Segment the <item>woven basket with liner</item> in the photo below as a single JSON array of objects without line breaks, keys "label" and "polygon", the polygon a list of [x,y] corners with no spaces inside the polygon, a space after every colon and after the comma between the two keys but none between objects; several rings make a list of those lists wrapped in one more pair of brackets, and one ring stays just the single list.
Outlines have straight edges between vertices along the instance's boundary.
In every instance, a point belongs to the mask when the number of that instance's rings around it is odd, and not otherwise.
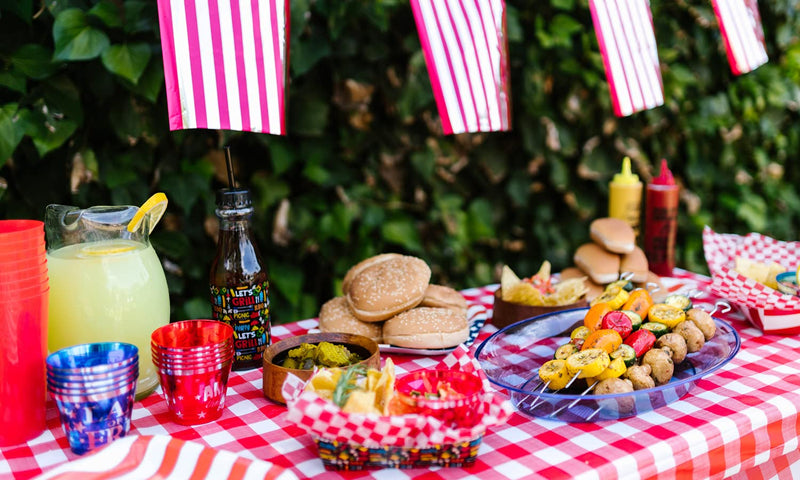
[{"label": "woven basket with liner", "polygon": [[474,464],[483,435],[488,427],[504,423],[513,410],[511,404],[495,395],[476,360],[470,357],[467,347],[460,346],[441,361],[437,369],[453,369],[476,373],[481,376],[484,386],[483,398],[479,408],[481,412],[480,421],[472,428],[451,428],[434,418],[416,414],[385,416],[370,414],[343,413],[339,407],[311,392],[303,392],[304,382],[295,376],[288,377],[283,387],[283,395],[287,400],[288,418],[309,432],[318,446],[320,456],[327,470],[355,470],[385,468],[411,468],[435,466],[452,467],[467,467]]}]

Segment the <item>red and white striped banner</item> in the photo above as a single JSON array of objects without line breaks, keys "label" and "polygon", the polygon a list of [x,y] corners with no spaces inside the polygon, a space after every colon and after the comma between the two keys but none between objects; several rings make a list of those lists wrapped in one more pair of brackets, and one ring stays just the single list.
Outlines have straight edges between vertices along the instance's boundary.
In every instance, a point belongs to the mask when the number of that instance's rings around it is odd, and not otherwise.
[{"label": "red and white striped banner", "polygon": [[505,0],[410,0],[443,128],[443,134],[486,131],[504,131],[510,129],[510,101],[507,47],[505,28]]},{"label": "red and white striped banner", "polygon": [[724,41],[728,59],[732,72],[736,75],[747,73],[766,63],[768,59],[761,20],[759,14],[757,0],[712,0],[714,9]]},{"label": "red and white striped banner", "polygon": [[169,115],[170,130],[197,128],[236,130],[278,134],[286,134],[285,115],[286,76],[288,64],[289,0],[158,0],[163,58]]},{"label": "red and white striped banner", "polygon": [[297,476],[292,472],[267,461],[252,459],[226,451],[213,449],[196,442],[180,440],[166,435],[127,436],[72,462],[65,463],[36,478],[35,480],[89,480],[112,479],[167,480],[296,480]]},{"label": "red and white striped banner", "polygon": [[589,3],[596,34],[604,64],[615,114],[621,117],[630,115],[636,112],[656,107],[664,104],[663,86],[649,0],[590,0]]}]

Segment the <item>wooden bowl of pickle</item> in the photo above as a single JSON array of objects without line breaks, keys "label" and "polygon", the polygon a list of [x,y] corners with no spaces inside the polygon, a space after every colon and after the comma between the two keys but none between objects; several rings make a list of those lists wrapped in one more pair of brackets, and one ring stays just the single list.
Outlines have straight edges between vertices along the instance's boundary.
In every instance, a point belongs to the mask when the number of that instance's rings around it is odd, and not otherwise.
[{"label": "wooden bowl of pickle", "polygon": [[262,360],[263,392],[268,399],[281,404],[287,403],[282,394],[282,387],[285,380],[290,373],[305,381],[311,377],[315,367],[337,367],[346,369],[356,365],[363,365],[368,368],[380,369],[381,364],[378,344],[374,340],[361,335],[338,333],[313,333],[284,339],[267,347],[263,352]]}]

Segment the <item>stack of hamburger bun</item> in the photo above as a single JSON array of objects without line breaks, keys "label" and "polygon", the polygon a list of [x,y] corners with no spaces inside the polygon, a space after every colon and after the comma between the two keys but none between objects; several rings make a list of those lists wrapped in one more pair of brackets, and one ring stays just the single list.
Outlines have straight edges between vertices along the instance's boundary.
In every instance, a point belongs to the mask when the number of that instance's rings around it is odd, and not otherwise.
[{"label": "stack of hamburger bun", "polygon": [[607,217],[594,220],[590,226],[590,236],[593,241],[582,245],[575,251],[573,258],[576,267],[567,268],[561,272],[561,279],[586,276],[590,277],[586,284],[588,288],[587,297],[588,302],[602,293],[604,286],[619,279],[621,274],[625,273],[632,275],[630,279],[636,286],[643,286],[649,283],[660,285],[660,279],[657,275],[650,271],[648,261],[642,249],[636,245],[636,235],[631,226],[623,220]]},{"label": "stack of hamburger bun", "polygon": [[323,332],[334,332],[364,335],[378,342],[406,348],[433,349],[453,347],[467,340],[469,332],[466,301],[460,293],[452,288],[430,283],[431,271],[426,262],[416,257],[392,253],[387,253],[368,258],[353,266],[344,277],[342,287],[343,295],[330,300],[322,306],[319,316],[319,329]]}]

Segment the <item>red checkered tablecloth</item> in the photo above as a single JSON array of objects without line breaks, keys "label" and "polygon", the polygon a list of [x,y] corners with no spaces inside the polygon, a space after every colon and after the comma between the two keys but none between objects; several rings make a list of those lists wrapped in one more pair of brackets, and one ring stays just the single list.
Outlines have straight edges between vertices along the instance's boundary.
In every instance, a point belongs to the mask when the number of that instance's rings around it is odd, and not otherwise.
[{"label": "red checkered tablecloth", "polygon": [[[390,477],[394,479],[417,478],[571,478],[598,479],[627,478],[800,478],[800,415],[800,337],[765,335],[750,325],[739,312],[719,315],[739,332],[743,345],[734,359],[718,371],[698,382],[693,390],[679,400],[653,411],[623,420],[572,424],[529,417],[515,412],[504,426],[490,428],[483,440],[475,466],[466,469],[448,468],[346,472],[345,478]],[[160,390],[134,405],[131,435],[166,435],[268,462],[289,469],[302,479],[325,474],[325,478],[339,478],[339,473],[325,471],[309,434],[287,421],[286,408],[264,399],[260,370],[231,374],[225,412],[219,420],[205,425],[186,427],[171,422]],[[0,449],[0,478],[29,478],[78,457],[71,453],[52,401],[47,409],[48,431],[26,444]],[[391,354],[399,373],[437,365],[441,358]],[[710,279],[680,270],[668,284],[671,290],[706,289]],[[273,328],[274,338],[281,339],[303,333],[317,326],[315,318]],[[463,291],[469,302],[492,308],[494,286]],[[487,323],[471,351],[497,329]],[[707,293],[694,303],[714,303],[719,299]]]}]

